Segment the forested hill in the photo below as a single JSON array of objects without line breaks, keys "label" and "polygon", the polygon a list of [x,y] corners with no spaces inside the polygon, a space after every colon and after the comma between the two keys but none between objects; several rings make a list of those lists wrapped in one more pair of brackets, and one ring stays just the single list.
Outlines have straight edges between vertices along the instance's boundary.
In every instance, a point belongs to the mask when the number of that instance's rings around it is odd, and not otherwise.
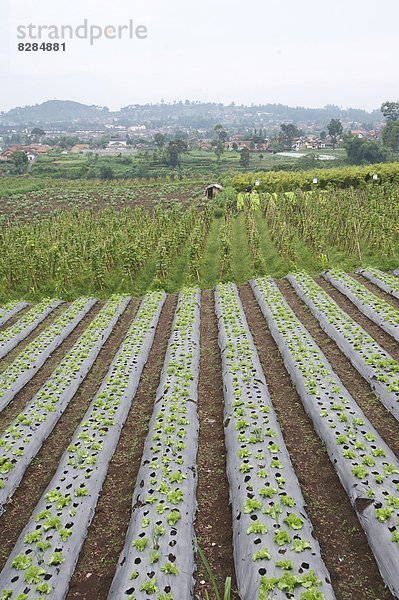
[{"label": "forested hill", "polygon": [[36,104],[31,106],[17,107],[7,112],[0,113],[0,122],[3,124],[34,124],[36,125],[54,123],[84,121],[84,120],[102,122],[105,116],[108,116],[108,109],[93,105],[89,106],[78,102],[66,100],[50,100],[40,104]]},{"label": "forested hill", "polygon": [[14,125],[41,126],[58,124],[62,125],[81,123],[96,125],[115,120],[122,125],[145,124],[149,127],[160,127],[171,125],[189,128],[209,128],[220,122],[228,126],[253,127],[255,122],[258,126],[285,121],[301,123],[312,123],[324,125],[332,118],[338,118],[345,122],[368,123],[383,120],[379,109],[371,112],[356,108],[344,109],[334,105],[329,105],[323,108],[292,107],[280,104],[253,105],[249,106],[230,104],[191,102],[187,100],[171,103],[141,104],[130,104],[113,113],[106,107],[85,104],[67,100],[51,100],[31,106],[19,107],[0,113],[0,125]]}]

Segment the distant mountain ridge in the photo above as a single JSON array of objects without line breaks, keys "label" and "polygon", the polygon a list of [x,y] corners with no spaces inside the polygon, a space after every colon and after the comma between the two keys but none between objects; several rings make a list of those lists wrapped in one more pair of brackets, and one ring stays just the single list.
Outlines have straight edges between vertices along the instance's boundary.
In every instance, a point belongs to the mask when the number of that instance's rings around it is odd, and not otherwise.
[{"label": "distant mountain ridge", "polygon": [[211,128],[217,123],[222,123],[228,126],[240,125],[249,127],[262,126],[275,122],[290,121],[300,123],[308,122],[325,124],[332,118],[339,118],[344,121],[351,121],[359,123],[370,123],[383,120],[379,109],[371,112],[356,108],[342,109],[334,104],[320,108],[292,107],[282,104],[271,104],[246,106],[233,104],[225,105],[218,103],[181,101],[172,103],[134,104],[123,107],[118,111],[110,112],[107,106],[87,105],[79,102],[67,100],[50,100],[31,106],[17,107],[5,112],[0,113],[0,125],[32,126],[69,125],[80,123],[93,124],[104,124],[112,120],[117,121],[122,125],[144,123],[151,127],[160,127],[170,125],[197,128]]},{"label": "distant mountain ridge", "polygon": [[[103,120],[104,116],[102,107],[91,105],[91,106],[77,102],[68,100],[51,100],[31,106],[17,107],[1,114],[0,121],[8,120],[14,120],[17,122],[33,122],[38,123],[43,121],[50,122],[71,121],[85,119],[94,119]],[[108,108],[105,110],[108,115]]]}]

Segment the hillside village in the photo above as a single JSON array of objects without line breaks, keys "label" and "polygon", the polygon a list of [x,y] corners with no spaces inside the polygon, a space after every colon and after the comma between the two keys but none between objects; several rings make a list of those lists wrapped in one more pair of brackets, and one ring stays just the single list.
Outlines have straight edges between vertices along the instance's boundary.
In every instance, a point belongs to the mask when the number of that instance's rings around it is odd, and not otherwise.
[{"label": "hillside village", "polygon": [[[331,143],[326,128],[331,118],[340,119],[344,131],[363,138],[379,139],[384,120],[379,110],[372,113],[356,109],[343,110],[338,107],[330,106],[320,109],[291,108],[280,105],[244,106],[196,103],[187,100],[179,103],[150,105],[130,105],[117,112],[111,112],[105,107],[88,106],[70,101],[50,101],[30,107],[17,108],[5,113],[0,113],[0,140],[1,160],[7,160],[11,149],[20,150],[29,154],[29,160],[34,160],[38,155],[51,148],[75,153],[91,151],[124,152],[141,150],[150,151],[157,147],[162,135],[165,142],[176,139],[183,139],[189,149],[213,150],[215,138],[215,126],[221,124],[226,134],[223,141],[225,151],[240,151],[244,148],[260,152],[283,150],[323,149],[330,147]],[[284,123],[292,123],[298,132],[289,145],[285,143],[276,146]]]},{"label": "hillside village", "polygon": [[[117,170],[116,176],[124,178],[152,176],[156,170],[166,176],[168,170],[178,168],[180,173],[188,175],[202,172],[208,166],[217,176],[217,170],[244,169],[255,163],[261,169],[280,168],[311,168],[315,161],[346,161],[345,141],[347,136],[382,147],[381,136],[385,123],[381,111],[368,112],[356,109],[343,110],[334,106],[317,109],[292,108],[279,105],[266,105],[262,107],[191,103],[143,105],[130,105],[116,112],[111,112],[105,107],[94,107],[68,101],[49,101],[39,105],[19,108],[0,114],[0,176],[19,175],[26,173],[61,176],[57,165],[62,161],[71,168],[62,170],[62,177],[81,178],[101,176],[100,170],[105,168],[104,178],[114,178],[114,163],[97,163],[94,171],[90,163],[83,164],[79,158],[125,161],[126,168]],[[378,151],[376,155],[380,161],[384,160],[384,154]],[[186,164],[184,173],[180,171],[182,162]],[[276,155],[279,161],[266,158]],[[302,163],[294,158],[309,160]],[[137,164],[130,169],[133,160]],[[36,163],[41,165],[37,172]]]},{"label": "hillside village", "polygon": [[[186,141],[188,150],[214,151],[214,131],[204,130],[182,130],[169,127],[148,129],[143,125],[132,127],[108,127],[104,130],[95,131],[79,130],[73,132],[65,130],[44,130],[39,142],[31,143],[32,135],[28,128],[22,131],[11,128],[7,129],[0,138],[0,161],[8,161],[14,152],[21,151],[26,154],[30,162],[35,161],[40,155],[55,150],[65,154],[84,154],[90,152],[97,152],[101,154],[129,153],[139,151],[151,151],[157,148],[157,136],[164,136],[164,140],[172,140],[177,136]],[[276,137],[262,137],[260,142],[255,128],[253,132],[246,131],[229,135],[223,143],[224,150],[239,152],[246,148],[253,152],[275,152],[279,150],[301,151],[326,149],[334,147],[331,136],[327,135],[322,136],[310,133],[294,137],[291,145],[282,144],[276,149]],[[381,127],[369,131],[358,129],[346,131],[359,139],[368,139],[379,140],[381,136]],[[13,138],[21,139],[21,143],[8,143]]]}]

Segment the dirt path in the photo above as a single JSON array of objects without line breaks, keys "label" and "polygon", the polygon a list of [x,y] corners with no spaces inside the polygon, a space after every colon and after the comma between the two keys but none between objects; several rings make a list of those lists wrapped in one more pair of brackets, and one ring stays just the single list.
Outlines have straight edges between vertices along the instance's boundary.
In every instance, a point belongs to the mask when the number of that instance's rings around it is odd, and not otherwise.
[{"label": "dirt path", "polygon": [[[196,533],[198,542],[210,565],[220,591],[224,589],[225,577],[232,576],[232,588],[236,589],[232,544],[232,520],[229,504],[229,490],[226,472],[226,452],[224,440],[223,415],[223,387],[221,358],[218,343],[217,319],[214,310],[213,291],[204,291],[202,295],[201,320],[201,350],[198,407],[200,425],[198,459],[198,484],[197,491],[198,511],[196,523]],[[197,583],[195,591],[197,599],[205,600],[205,590],[213,600],[214,594],[207,573],[198,557],[198,570],[196,574]],[[239,598],[236,594],[231,598]]]}]

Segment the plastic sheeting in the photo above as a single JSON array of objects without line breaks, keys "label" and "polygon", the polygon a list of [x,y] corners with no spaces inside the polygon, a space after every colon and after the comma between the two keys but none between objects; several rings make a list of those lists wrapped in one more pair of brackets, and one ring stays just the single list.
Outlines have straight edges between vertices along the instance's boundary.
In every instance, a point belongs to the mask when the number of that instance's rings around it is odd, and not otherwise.
[{"label": "plastic sheeting", "polygon": [[323,277],[350,300],[361,312],[397,341],[399,341],[399,312],[391,305],[387,302],[376,296],[366,288],[347,274],[334,271],[335,272],[323,272]]},{"label": "plastic sheeting", "polygon": [[130,301],[130,296],[113,301],[109,301],[82,335],[67,355],[56,368],[50,377],[20,414],[10,424],[0,438],[0,457],[7,460],[12,466],[10,471],[0,476],[0,514],[2,513],[4,504],[9,501],[12,495],[19,484],[27,468],[52,430],[89,371],[121,315]]},{"label": "plastic sheeting", "polygon": [[52,300],[45,303],[41,302],[41,307],[35,306],[16,323],[8,329],[0,333],[0,359],[4,357],[34,330],[54,309],[62,304],[62,301],[58,300]]},{"label": "plastic sheeting", "polygon": [[0,375],[0,411],[4,409],[14,397],[35,374],[49,357],[61,344],[75,328],[91,309],[98,300],[91,298],[85,299],[83,305],[81,299],[75,302],[47,328],[42,332],[27,346],[23,350],[16,358]]},{"label": "plastic sheeting", "polygon": [[[239,592],[241,600],[255,600],[259,597],[268,597],[266,591],[271,584],[270,598],[298,598],[307,590],[298,582],[312,572],[320,582],[311,588],[323,593],[326,600],[335,598],[327,570],[321,557],[319,545],[313,534],[313,527],[306,512],[305,503],[272,404],[257,352],[234,284],[216,287],[215,299],[219,328],[219,343],[222,355],[225,407],[224,418],[227,453],[227,470],[232,508],[234,559]],[[285,580],[291,576],[298,579],[291,592],[291,596],[286,595]],[[283,565],[285,561],[291,561],[288,572]]]},{"label": "plastic sheeting", "polygon": [[[387,293],[398,299],[399,299],[399,278],[397,282],[390,280],[391,276],[381,271],[374,269],[371,271],[367,269],[361,269],[357,272],[367,279],[372,283]],[[399,270],[397,270],[392,273],[397,276],[399,275]],[[393,286],[392,283],[396,283],[396,286]]]},{"label": "plastic sheeting", "polygon": [[399,420],[399,374],[397,370],[399,364],[362,328],[342,310],[338,306],[309,276],[300,275],[287,275],[287,277],[300,297],[304,301],[329,337],[333,340],[361,375],[366,379],[381,401],[397,420]]},{"label": "plastic sheeting", "polygon": [[397,527],[399,514],[399,464],[395,455],[379,435],[343,385],[320,349],[289,307],[274,282],[260,279],[251,282],[252,289],[293,382],[318,435],[324,442],[330,459],[348,496],[368,539],[384,581],[394,595],[399,596],[399,527]]},{"label": "plastic sheeting", "polygon": [[[165,293],[157,292],[144,297],[138,313],[105,378],[61,459],[55,475],[41,498],[9,557],[0,577],[1,585],[0,593],[10,589],[15,596],[24,592],[29,600],[37,598],[40,587],[49,586],[45,593],[49,600],[63,600],[68,592],[69,582],[90,524],[109,464],[138,386],[139,380],[151,347],[160,313],[165,299]],[[16,569],[21,557],[29,567]]]},{"label": "plastic sheeting", "polygon": [[196,489],[197,475],[196,462],[198,431],[197,405],[200,346],[200,292],[195,290],[185,290],[180,294],[154,407],[133,497],[132,514],[125,542],[108,598],[113,599],[128,598],[130,593],[136,600],[151,598],[150,589],[158,599],[159,594],[169,594],[174,600],[187,600],[192,597],[194,564],[194,523],[196,507]]},{"label": "plastic sheeting", "polygon": [[24,302],[19,302],[12,306],[13,307],[8,309],[3,307],[0,307],[0,327],[2,326],[19,312],[28,306],[28,303]]}]

